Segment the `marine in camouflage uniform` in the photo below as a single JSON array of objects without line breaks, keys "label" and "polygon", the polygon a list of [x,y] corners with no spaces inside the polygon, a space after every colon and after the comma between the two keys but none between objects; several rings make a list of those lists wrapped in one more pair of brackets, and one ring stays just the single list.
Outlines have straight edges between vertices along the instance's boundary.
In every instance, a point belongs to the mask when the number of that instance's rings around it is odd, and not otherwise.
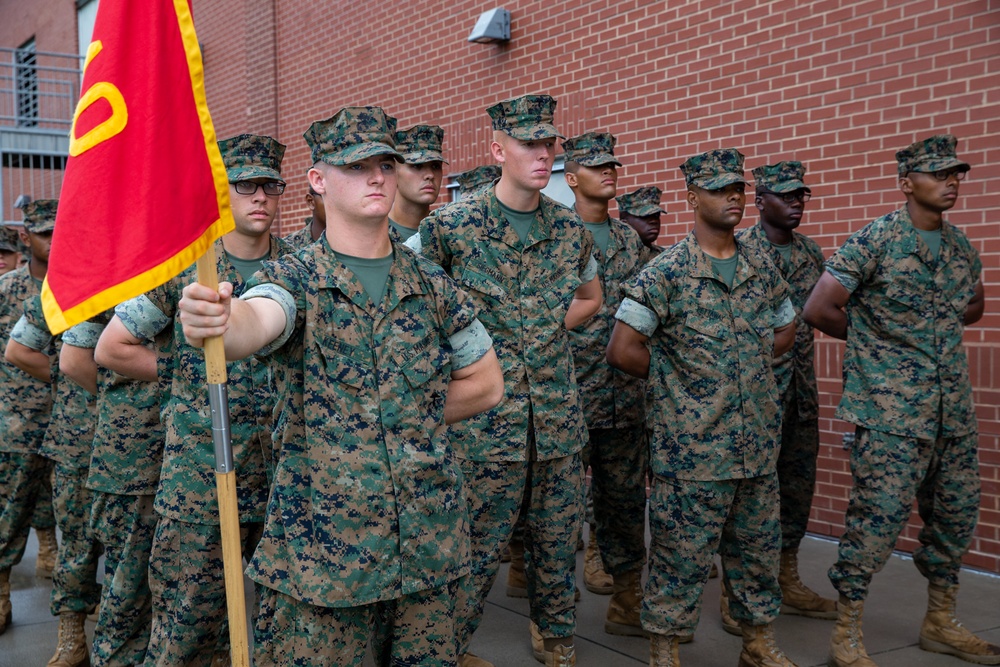
[{"label": "marine in camouflage uniform", "polygon": [[[0,359],[0,632],[4,631],[13,618],[10,600],[9,575],[12,567],[19,562],[25,549],[33,514],[44,476],[51,474],[51,462],[39,453],[48,423],[52,405],[52,389],[50,384],[34,378],[5,359]],[[31,249],[29,263],[0,277],[0,339],[6,344],[12,329],[23,313],[23,301],[39,294],[47,267],[48,249],[55,220],[56,200],[37,200],[24,207],[24,236],[28,238]]]},{"label": "marine in camouflage uniform", "polygon": [[[797,314],[795,342],[791,350],[773,362],[782,408],[781,444],[777,464],[780,499],[782,546],[779,579],[783,596],[782,612],[826,619],[836,618],[836,601],[821,597],[802,582],[798,574],[798,549],[807,528],[816,480],[816,462],[819,448],[818,395],[814,364],[814,336],[812,328]],[[760,212],[760,223],[737,234],[737,239],[751,251],[770,259],[788,284],[792,303],[799,314],[823,270],[823,252],[816,242],[796,231],[812,191],[804,182],[805,167],[799,161],[784,161],[776,164],[757,167],[753,171],[756,193],[755,204]]]},{"label": "marine in camouflage uniform", "polygon": [[322,197],[309,186],[305,200],[312,213],[305,220],[304,227],[282,238],[291,250],[296,250],[317,240],[324,234],[326,226],[325,212]]},{"label": "marine in camouflage uniform", "polygon": [[824,332],[847,341],[844,359],[844,391],[835,416],[858,426],[851,454],[852,490],[836,562],[828,574],[840,594],[840,615],[831,640],[831,665],[873,665],[860,641],[860,618],[871,577],[882,569],[908,520],[914,499],[924,523],[912,560],[929,582],[929,605],[920,634],[920,647],[982,664],[1000,664],[1000,648],[977,638],[954,619],[959,567],[974,535],[980,499],[976,421],[967,358],[962,344],[963,328],[983,316],[982,263],[967,236],[942,217],[956,202],[960,183],[971,166],[956,157],[956,137],[940,134],[896,152],[900,188],[906,197],[906,205],[877,219],[852,235],[826,263],[826,270],[805,307],[806,320]]},{"label": "marine in camouflage uniform", "polygon": [[494,185],[501,175],[501,166],[497,164],[483,165],[461,173],[455,177],[459,187],[461,198],[470,197],[478,194],[490,187]]},{"label": "marine in camouflage uniform", "polygon": [[661,190],[654,186],[643,186],[634,191],[615,197],[621,221],[629,225],[637,232],[644,246],[641,262],[644,266],[665,249],[655,243],[661,230],[661,217],[665,212],[660,206]]},{"label": "marine in camouflage uniform", "polygon": [[346,107],[329,119],[313,123],[305,135],[316,165],[309,173],[311,185],[327,199],[328,230],[324,239],[268,265],[241,298],[231,300],[232,317],[214,301],[210,320],[200,324],[202,301],[215,293],[197,284],[185,289],[185,332],[200,343],[200,328],[232,323],[225,337],[226,351],[235,357],[255,352],[283,375],[275,435],[281,449],[263,535],[247,574],[263,586],[261,613],[255,628],[255,664],[360,665],[372,630],[379,664],[451,665],[455,664],[454,601],[459,579],[468,572],[468,509],[459,469],[447,442],[446,420],[465,417],[453,401],[487,367],[490,380],[482,409],[500,401],[502,380],[488,334],[477,320],[469,298],[440,269],[388,238],[388,216],[395,187],[394,164],[402,157],[393,149],[394,120],[377,107]]},{"label": "marine in camouflage uniform", "polygon": [[[166,334],[162,349],[169,362],[170,387],[160,416],[165,430],[165,444],[154,508],[159,515],[149,561],[149,583],[153,598],[152,626],[145,665],[208,665],[216,654],[222,661],[229,652],[229,642],[210,407],[205,395],[206,375],[203,352],[185,342],[177,309],[183,287],[196,277],[194,265],[159,288],[117,306],[112,324],[125,335],[118,339],[100,338],[97,351],[100,359],[105,343],[119,342],[136,349],[152,362],[159,353],[144,345]],[[218,142],[227,172],[236,228],[215,244],[218,279],[230,282],[241,294],[254,270],[289,252],[283,241],[269,233],[284,184],[279,171],[285,147],[270,137],[244,134]],[[268,461],[272,457],[271,436],[274,381],[266,364],[254,358],[227,363],[227,384],[242,552],[249,560],[261,533],[268,492]],[[113,370],[147,381],[154,380],[125,365],[107,365]],[[251,194],[240,194],[250,184],[257,186]]]},{"label": "marine in camouflage uniform", "polygon": [[420,221],[429,214],[431,205],[437,200],[442,182],[444,164],[448,164],[442,154],[444,130],[437,125],[417,125],[407,130],[395,131],[395,148],[403,157],[404,161],[397,170],[397,192],[389,218],[389,232],[392,240],[402,243],[417,233]]},{"label": "marine in camouflage uniform", "polygon": [[584,584],[594,593],[613,593],[604,629],[615,634],[645,636],[639,621],[641,577],[646,555],[644,536],[648,450],[644,442],[644,382],[608,365],[604,354],[615,322],[614,315],[622,299],[622,285],[642,269],[643,242],[628,224],[609,218],[607,205],[616,193],[619,162],[614,155],[615,137],[611,134],[590,132],[563,141],[567,183],[576,197],[576,211],[596,241],[594,251],[604,302],[596,317],[569,332],[578,383],[587,424],[589,444],[584,450],[584,467],[591,467],[593,504],[590,541],[585,558]]},{"label": "marine in camouflage uniform", "polygon": [[582,498],[581,450],[586,441],[586,425],[581,407],[567,328],[587,320],[602,304],[592,239],[575,213],[540,193],[548,180],[558,134],[552,124],[555,100],[546,95],[529,95],[495,104],[487,110],[493,122],[492,154],[505,166],[498,182],[481,193],[439,209],[421,223],[418,247],[425,256],[442,266],[471,296],[493,338],[505,377],[505,400],[496,408],[452,428],[448,434],[465,473],[472,514],[472,578],[460,602],[459,646],[464,654],[481,617],[484,600],[496,576],[500,551],[508,543],[521,501],[526,498],[525,550],[527,584],[535,658],[541,660],[559,650],[565,660],[575,660],[571,641],[575,631],[575,555]]},{"label": "marine in camouflage uniform", "polygon": [[53,481],[53,510],[62,538],[54,571],[50,608],[52,614],[60,617],[57,651],[47,664],[51,667],[65,667],[88,664],[88,652],[83,626],[86,615],[97,606],[101,589],[97,582],[98,561],[102,550],[90,527],[90,518],[93,496],[86,483],[96,418],[95,396],[58,373],[58,360],[63,344],[63,334],[52,336],[44,319],[40,295],[24,301],[24,314],[11,332],[10,341],[24,346],[19,359],[33,357],[46,366],[53,386],[52,412],[40,453],[55,462]]},{"label": "marine in camouflage uniform", "polygon": [[697,626],[702,589],[709,576],[713,553],[721,554],[734,616],[743,628],[744,644],[740,665],[791,665],[774,644],[771,623],[778,614],[781,596],[776,576],[780,541],[775,464],[778,450],[780,426],[779,394],[771,367],[773,354],[781,354],[792,345],[794,313],[786,285],[769,262],[736,241],[732,231],[742,218],[744,199],[743,155],[725,148],[692,157],[681,166],[696,219],[694,229],[685,239],[663,252],[624,288],[625,296],[607,353],[610,364],[639,377],[647,377],[650,402],[652,493],[650,500],[650,572],[643,601],[642,626],[651,633],[652,665],[675,665],[678,637],[689,633]]},{"label": "marine in camouflage uniform", "polygon": [[[95,538],[104,545],[105,577],[91,655],[93,665],[123,667],[143,664],[150,633],[152,598],[148,582],[148,564],[157,517],[153,504],[162,458],[164,435],[160,420],[160,383],[133,380],[96,365],[93,356],[99,337],[113,315],[112,309],[65,332],[59,366],[65,374],[78,373],[97,387],[97,420],[86,487],[94,493],[90,523]],[[165,376],[166,358],[158,359]]]}]

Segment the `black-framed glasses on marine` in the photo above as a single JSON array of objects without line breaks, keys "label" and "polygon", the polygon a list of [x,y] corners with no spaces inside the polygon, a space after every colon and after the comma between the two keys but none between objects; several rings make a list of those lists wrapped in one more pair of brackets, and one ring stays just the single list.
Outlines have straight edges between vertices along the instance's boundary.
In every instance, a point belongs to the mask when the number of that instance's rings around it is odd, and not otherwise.
[{"label": "black-framed glasses on marine", "polygon": [[967,170],[959,168],[955,168],[951,169],[946,169],[930,172],[937,181],[947,181],[953,174],[957,180],[962,181],[966,176]]},{"label": "black-framed glasses on marine", "polygon": [[795,190],[797,191],[783,193],[769,192],[766,193],[778,198],[787,203],[791,203],[794,201],[808,202],[811,198],[811,193],[804,190]]},{"label": "black-framed glasses on marine", "polygon": [[266,195],[271,196],[277,196],[283,194],[286,184],[275,181],[269,181],[262,183],[244,180],[245,181],[237,181],[233,183],[235,189],[238,194],[245,195],[253,195],[257,190],[260,186]]}]

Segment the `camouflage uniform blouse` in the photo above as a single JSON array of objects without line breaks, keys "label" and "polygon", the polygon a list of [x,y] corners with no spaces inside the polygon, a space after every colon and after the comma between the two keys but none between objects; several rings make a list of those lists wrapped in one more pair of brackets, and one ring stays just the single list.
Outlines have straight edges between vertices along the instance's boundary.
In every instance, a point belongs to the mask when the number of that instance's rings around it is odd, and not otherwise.
[{"label": "camouflage uniform blouse", "polygon": [[786,260],[768,240],[763,228],[758,224],[737,233],[737,237],[750,253],[757,253],[769,259],[777,267],[789,286],[789,297],[796,311],[796,333],[793,348],[774,361],[773,366],[780,396],[784,396],[787,391],[794,390],[799,422],[817,419],[819,415],[817,385],[814,362],[814,331],[801,317],[802,308],[822,273],[824,257],[820,246],[810,238],[796,232],[792,232],[791,253],[790,259]]},{"label": "camouflage uniform blouse", "polygon": [[267,267],[253,279],[247,298],[269,297],[280,303],[288,316],[285,333],[258,354],[269,357],[283,391],[274,434],[280,453],[264,531],[247,574],[258,583],[314,605],[330,607],[361,606],[440,586],[468,572],[468,514],[460,472],[448,444],[443,409],[456,353],[453,336],[474,324],[475,314],[467,296],[438,268],[397,244],[382,302],[375,308],[356,276],[336,258],[325,237]]},{"label": "camouflage uniform blouse", "polygon": [[852,235],[827,262],[827,268],[851,294],[846,309],[849,320],[846,350],[843,364],[844,390],[836,417],[873,430],[914,438],[955,437],[977,432],[967,357],[962,344],[964,314],[982,270],[980,258],[964,233],[946,221],[942,223],[940,254],[936,260],[918,235],[905,207],[879,218]]},{"label": "camouflage uniform blouse", "polygon": [[[0,354],[0,451],[7,453],[38,454],[49,421],[52,404],[53,392],[50,384],[39,381],[7,361]],[[23,303],[27,298],[39,296],[42,281],[31,278],[28,265],[0,276],[0,340],[5,347],[15,324],[23,315]]]},{"label": "camouflage uniform blouse", "polygon": [[625,296],[641,305],[646,322],[635,319],[627,300],[616,316],[650,339],[650,365],[647,389],[652,396],[647,422],[652,429],[651,468],[658,476],[700,481],[748,478],[773,473],[779,444],[780,422],[779,398],[771,367],[775,329],[793,322],[794,316],[785,282],[766,264],[737,243],[739,257],[731,291],[716,276],[710,258],[702,251],[692,233],[661,254],[625,287]]},{"label": "camouflage uniform blouse", "polygon": [[622,285],[642,268],[641,259],[645,248],[636,232],[626,224],[616,220],[610,220],[610,231],[606,257],[595,244],[594,255],[598,265],[598,273],[604,300],[600,310],[590,321],[570,331],[571,348],[587,426],[592,429],[618,428],[642,424],[644,420],[643,400],[644,382],[612,367],[606,362],[605,353],[615,321],[614,315],[623,298]]},{"label": "camouflage uniform blouse", "polygon": [[39,453],[65,466],[86,470],[89,464],[96,421],[96,397],[59,372],[58,361],[63,343],[63,335],[52,336],[45,321],[40,296],[34,296],[24,301],[24,314],[11,333],[11,339],[33,350],[47,355],[50,359],[53,399],[49,424]]},{"label": "camouflage uniform blouse", "polygon": [[[161,414],[166,435],[159,483],[154,508],[164,516],[192,523],[215,525],[219,523],[214,466],[215,461],[203,350],[187,344],[176,310],[183,288],[196,280],[196,268],[192,266],[160,287],[118,306],[115,312],[130,333],[141,340],[153,341],[164,329],[171,332],[166,358],[171,362],[169,394]],[[264,455],[271,449],[271,413],[274,399],[269,371],[264,362],[252,358],[227,363],[228,391],[233,457],[236,474],[240,522],[258,522],[263,520],[268,492]],[[219,280],[232,282],[235,295],[241,295],[246,285],[227,257],[220,241],[215,246]],[[272,236],[269,257],[277,258],[286,253],[287,245]]]},{"label": "camouflage uniform blouse", "polygon": [[313,220],[313,216],[308,216],[305,221],[305,226],[282,238],[288,246],[290,251],[295,251],[314,242],[311,235],[311,227]]},{"label": "camouflage uniform blouse", "polygon": [[596,266],[592,256],[593,240],[575,213],[543,195],[537,215],[523,245],[502,212],[492,186],[483,193],[440,208],[422,221],[419,234],[421,253],[444,269],[471,297],[491,337],[504,374],[505,397],[498,406],[451,428],[449,436],[460,457],[482,461],[523,461],[527,459],[529,426],[533,427],[537,461],[559,458],[581,451],[587,437],[568,337],[563,321],[576,288],[593,277]]}]

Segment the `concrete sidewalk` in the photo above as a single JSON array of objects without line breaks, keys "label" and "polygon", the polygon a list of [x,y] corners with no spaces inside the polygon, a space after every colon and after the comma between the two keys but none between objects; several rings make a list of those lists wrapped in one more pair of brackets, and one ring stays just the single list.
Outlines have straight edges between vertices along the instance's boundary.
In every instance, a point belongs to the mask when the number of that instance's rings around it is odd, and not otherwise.
[{"label": "concrete sidewalk", "polygon": [[[875,577],[865,611],[864,627],[866,648],[880,667],[957,667],[968,664],[951,657],[924,652],[917,645],[919,628],[926,604],[926,583],[907,557],[893,556],[884,571]],[[33,577],[37,545],[33,532],[23,562],[11,572],[13,623],[0,638],[0,667],[42,667],[55,651],[58,621],[49,614],[50,581]],[[526,600],[506,597],[504,592],[507,566],[503,566],[489,598],[483,622],[472,643],[473,652],[494,662],[497,667],[531,667],[539,664],[532,658],[528,628],[528,605]],[[584,589],[578,607],[577,655],[580,667],[623,667],[648,664],[648,640],[605,635],[602,625],[609,597],[595,595]],[[722,631],[718,616],[719,582],[711,579],[705,590],[701,619],[694,642],[679,649],[683,667],[735,666],[740,650],[740,640]],[[1000,644],[1000,577],[971,571],[963,571],[958,614],[965,625],[989,641]],[[780,647],[801,667],[819,667],[825,664],[832,622],[795,617],[781,617],[775,625]],[[835,595],[824,573],[836,556],[836,542],[807,537],[800,550],[800,567],[803,580],[823,595]],[[578,577],[583,575],[582,551],[578,556]],[[93,623],[87,622],[88,634],[92,634]]]}]

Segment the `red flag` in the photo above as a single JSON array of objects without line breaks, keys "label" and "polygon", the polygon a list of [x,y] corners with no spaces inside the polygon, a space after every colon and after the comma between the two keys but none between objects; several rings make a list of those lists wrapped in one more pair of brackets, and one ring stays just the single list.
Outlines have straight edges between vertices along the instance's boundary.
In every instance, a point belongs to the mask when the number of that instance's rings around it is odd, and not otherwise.
[{"label": "red flag", "polygon": [[82,91],[70,135],[70,154],[62,187],[48,271],[42,293],[46,321],[55,334],[102,311],[160,285],[190,266],[215,240],[234,228],[228,195],[228,182],[205,99],[201,55],[193,24],[189,0],[101,0],[84,68]]}]

